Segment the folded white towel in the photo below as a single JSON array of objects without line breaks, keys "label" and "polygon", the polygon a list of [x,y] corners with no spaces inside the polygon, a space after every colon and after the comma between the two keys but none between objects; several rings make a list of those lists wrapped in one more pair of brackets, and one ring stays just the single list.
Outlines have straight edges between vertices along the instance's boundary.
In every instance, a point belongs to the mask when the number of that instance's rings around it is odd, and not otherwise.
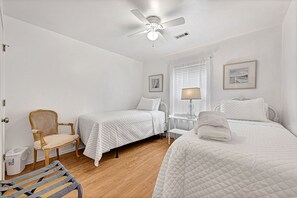
[{"label": "folded white towel", "polygon": [[206,112],[202,112],[199,114],[198,123],[198,127],[196,130],[196,134],[198,134],[198,137],[201,138],[214,140],[223,141],[230,141],[231,139],[231,132],[226,118],[224,114],[225,113],[214,111],[204,111]]},{"label": "folded white towel", "polygon": [[207,126],[203,126],[198,129],[198,137],[204,139],[208,139],[220,141],[230,141],[231,139],[231,134],[230,129],[229,129],[222,127]]},{"label": "folded white towel", "polygon": [[224,113],[216,111],[202,111],[204,112],[200,112],[198,120],[198,128],[202,126],[207,126],[222,127],[229,128],[229,126],[226,118]]}]

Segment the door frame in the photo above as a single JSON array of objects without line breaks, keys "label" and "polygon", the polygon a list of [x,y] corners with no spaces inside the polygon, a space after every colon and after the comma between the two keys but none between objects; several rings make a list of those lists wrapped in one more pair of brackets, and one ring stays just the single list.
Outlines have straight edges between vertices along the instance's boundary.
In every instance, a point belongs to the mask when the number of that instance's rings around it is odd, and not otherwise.
[{"label": "door frame", "polygon": [[5,162],[4,158],[5,150],[5,125],[3,121],[2,123],[2,118],[6,117],[5,116],[5,106],[4,102],[5,96],[5,57],[3,49],[3,45],[5,44],[4,27],[3,7],[3,2],[4,1],[0,0],[0,48],[0,96],[0,180],[4,180],[5,178]]}]

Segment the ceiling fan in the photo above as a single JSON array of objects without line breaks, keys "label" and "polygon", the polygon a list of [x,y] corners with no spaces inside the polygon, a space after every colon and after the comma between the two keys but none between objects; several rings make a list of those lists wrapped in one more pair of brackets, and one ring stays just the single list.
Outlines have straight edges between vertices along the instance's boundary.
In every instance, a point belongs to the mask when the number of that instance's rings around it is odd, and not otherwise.
[{"label": "ceiling fan", "polygon": [[132,37],[143,34],[147,34],[147,38],[152,41],[153,41],[157,40],[159,36],[162,37],[163,37],[162,33],[159,31],[170,27],[181,25],[185,23],[185,19],[182,17],[175,19],[162,23],[160,18],[156,16],[151,16],[145,17],[138,9],[134,9],[130,11],[146,26],[146,29],[139,32],[138,32],[128,35],[128,37]]}]

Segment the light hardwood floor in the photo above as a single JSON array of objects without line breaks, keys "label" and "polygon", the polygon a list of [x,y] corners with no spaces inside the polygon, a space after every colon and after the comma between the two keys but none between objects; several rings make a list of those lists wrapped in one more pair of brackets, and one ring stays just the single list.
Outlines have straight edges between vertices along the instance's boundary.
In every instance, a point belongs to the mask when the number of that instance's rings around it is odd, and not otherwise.
[{"label": "light hardwood floor", "polygon": [[[158,173],[163,159],[169,146],[166,138],[160,139],[156,136],[145,140],[127,145],[119,149],[119,158],[115,158],[115,153],[114,151],[104,154],[100,162],[99,167],[94,167],[94,161],[86,156],[82,155],[82,150],[80,150],[81,157],[77,160],[74,152],[60,156],[60,160],[62,163],[77,180],[82,184],[83,190],[83,197],[129,197],[133,198],[140,197],[142,198],[147,197],[151,197],[153,192]],[[31,164],[21,173],[23,174],[31,171]],[[72,192],[66,196],[69,197],[76,197],[78,193]],[[44,163],[42,162],[37,162],[37,168],[43,167]],[[51,161],[56,160],[53,157]]]}]

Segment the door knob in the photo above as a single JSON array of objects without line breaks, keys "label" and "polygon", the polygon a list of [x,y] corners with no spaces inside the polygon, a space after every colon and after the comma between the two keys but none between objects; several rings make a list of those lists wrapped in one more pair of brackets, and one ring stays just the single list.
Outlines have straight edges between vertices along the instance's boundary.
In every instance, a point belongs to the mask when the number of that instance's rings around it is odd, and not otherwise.
[{"label": "door knob", "polygon": [[9,119],[10,118],[6,117],[5,118],[1,120],[1,122],[8,123],[9,123]]}]

